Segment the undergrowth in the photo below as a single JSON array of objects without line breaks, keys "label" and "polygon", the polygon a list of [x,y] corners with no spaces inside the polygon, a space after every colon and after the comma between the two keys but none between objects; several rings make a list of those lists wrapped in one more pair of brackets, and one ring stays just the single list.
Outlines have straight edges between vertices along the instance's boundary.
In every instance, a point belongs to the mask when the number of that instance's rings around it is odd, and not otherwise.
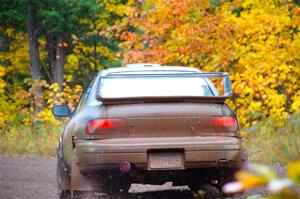
[{"label": "undergrowth", "polygon": [[0,144],[0,155],[5,156],[26,156],[49,157],[54,157],[56,152],[55,148],[57,147],[61,126],[53,126],[42,123],[38,123],[33,126],[23,126],[25,125],[16,126],[12,125],[7,128],[0,131],[0,137],[1,135]]},{"label": "undergrowth", "polygon": [[300,159],[300,114],[294,114],[287,119],[282,127],[278,127],[278,125],[270,120],[262,122],[258,124],[247,129],[244,129],[242,133],[244,138],[244,145],[248,150],[250,162],[272,165],[284,165],[288,162],[298,160]]}]

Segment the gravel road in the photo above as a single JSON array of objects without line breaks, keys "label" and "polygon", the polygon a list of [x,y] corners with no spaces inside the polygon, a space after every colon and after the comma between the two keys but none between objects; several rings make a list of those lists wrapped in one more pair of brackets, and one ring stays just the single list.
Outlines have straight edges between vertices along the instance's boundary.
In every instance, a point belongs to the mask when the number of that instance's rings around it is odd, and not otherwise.
[{"label": "gravel road", "polygon": [[[17,157],[0,157],[0,199],[56,199],[58,198],[56,190],[56,158],[46,159],[39,158]],[[145,199],[160,198],[192,198],[192,193],[186,191],[186,192],[171,191],[165,190],[167,191],[161,191],[158,193],[149,193],[143,194],[130,195],[130,198],[141,198]],[[116,199],[111,196],[101,197],[102,198]]]},{"label": "gravel road", "polygon": [[[58,197],[56,191],[56,158],[46,159],[39,158],[17,157],[0,157],[0,199],[57,199]],[[133,195],[129,195],[130,198],[140,198],[144,199],[161,198],[189,198],[193,198],[193,194],[188,191],[177,191],[168,189],[159,192],[149,193],[142,193]],[[262,194],[266,193],[266,190],[262,189],[258,189],[250,192],[246,195],[254,195],[259,193]],[[109,196],[103,197],[103,196],[99,198],[112,199],[117,199],[113,196]],[[284,168],[276,168],[280,173],[284,173]],[[135,188],[139,189],[139,185]]]},{"label": "gravel road", "polygon": [[0,199],[36,199],[47,198],[52,199],[57,198],[55,185],[56,161],[55,159],[23,158],[0,157]]}]

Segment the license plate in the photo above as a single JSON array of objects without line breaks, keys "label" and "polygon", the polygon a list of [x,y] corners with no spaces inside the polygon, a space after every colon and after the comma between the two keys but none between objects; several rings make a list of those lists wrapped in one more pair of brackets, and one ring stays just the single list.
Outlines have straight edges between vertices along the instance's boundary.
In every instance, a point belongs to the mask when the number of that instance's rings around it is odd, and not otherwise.
[{"label": "license plate", "polygon": [[150,169],[183,169],[184,166],[183,153],[179,152],[163,152],[161,153],[150,153],[148,156],[148,165]]}]

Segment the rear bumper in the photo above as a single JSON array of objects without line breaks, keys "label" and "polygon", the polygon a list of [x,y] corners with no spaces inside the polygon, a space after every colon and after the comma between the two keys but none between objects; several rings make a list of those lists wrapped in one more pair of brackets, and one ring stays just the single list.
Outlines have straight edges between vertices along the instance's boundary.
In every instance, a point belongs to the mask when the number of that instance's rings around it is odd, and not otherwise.
[{"label": "rear bumper", "polygon": [[154,151],[177,150],[182,151],[184,156],[184,169],[193,168],[216,167],[240,167],[242,162],[245,158],[240,143],[240,139],[232,137],[163,137],[161,138],[158,137],[154,138],[124,138],[96,140],[76,140],[76,151],[79,163],[79,167],[82,172],[86,172],[94,170],[108,170],[117,168],[120,162],[127,161],[133,164],[140,169],[149,170],[148,165],[148,157],[149,151]]}]

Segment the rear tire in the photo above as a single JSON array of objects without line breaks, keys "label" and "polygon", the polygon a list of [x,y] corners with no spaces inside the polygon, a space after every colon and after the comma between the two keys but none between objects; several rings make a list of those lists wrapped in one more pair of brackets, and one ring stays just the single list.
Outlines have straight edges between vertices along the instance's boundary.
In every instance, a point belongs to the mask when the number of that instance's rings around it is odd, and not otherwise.
[{"label": "rear tire", "polygon": [[113,195],[117,195],[122,194],[120,195],[126,194],[124,195],[128,194],[129,189],[131,185],[131,181],[129,176],[125,175],[118,175],[114,174],[116,175],[111,175],[107,176],[106,180],[105,181],[105,190],[109,193]]}]

